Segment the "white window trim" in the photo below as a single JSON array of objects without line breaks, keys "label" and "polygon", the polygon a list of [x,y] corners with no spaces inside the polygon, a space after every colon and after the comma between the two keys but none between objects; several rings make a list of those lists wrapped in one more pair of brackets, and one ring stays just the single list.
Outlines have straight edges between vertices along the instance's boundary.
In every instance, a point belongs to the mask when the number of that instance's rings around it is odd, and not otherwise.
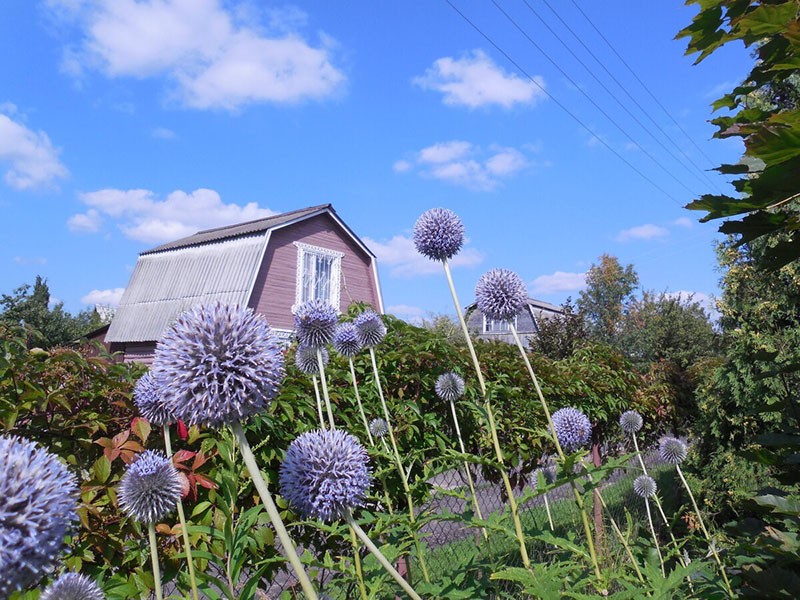
[{"label": "white window trim", "polygon": [[303,286],[303,272],[304,258],[306,254],[311,254],[324,256],[333,258],[331,269],[331,275],[330,296],[329,301],[339,312],[340,300],[341,264],[344,253],[330,249],[311,245],[300,242],[293,242],[294,246],[298,249],[297,255],[296,272],[296,291],[295,302],[292,308],[293,314],[301,303]]},{"label": "white window trim", "polygon": [[[503,334],[510,333],[510,329],[507,331],[487,331],[487,319],[485,315],[482,315],[483,319],[483,334]],[[513,325],[516,330],[517,327],[517,316],[514,316],[513,321]]]}]

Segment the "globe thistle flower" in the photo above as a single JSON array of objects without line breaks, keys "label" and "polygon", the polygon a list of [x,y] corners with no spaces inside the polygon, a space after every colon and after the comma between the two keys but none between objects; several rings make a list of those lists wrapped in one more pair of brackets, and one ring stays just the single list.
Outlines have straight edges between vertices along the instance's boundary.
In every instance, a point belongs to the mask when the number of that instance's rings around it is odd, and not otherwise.
[{"label": "globe thistle flower", "polygon": [[55,581],[40,595],[39,600],[105,600],[105,596],[97,584],[86,576],[76,573],[66,573],[60,577]]},{"label": "globe thistle flower", "polygon": [[164,404],[178,418],[189,424],[196,424],[215,428],[241,421],[264,410],[277,394],[284,375],[284,357],[277,339],[264,318],[250,309],[237,306],[216,303],[195,307],[183,313],[167,331],[157,345],[153,370],[154,375],[161,385]]},{"label": "globe thistle flower", "polygon": [[386,421],[382,418],[375,418],[370,421],[369,426],[369,430],[372,435],[377,438],[383,438],[388,432],[388,425]]},{"label": "globe thistle flower", "polygon": [[338,325],[334,334],[332,342],[334,348],[340,355],[351,358],[357,354],[362,349],[362,345],[359,340],[357,328],[353,323],[347,322]]},{"label": "globe thistle flower", "polygon": [[657,490],[657,484],[653,478],[645,474],[639,476],[634,480],[633,485],[634,492],[639,496],[643,498],[649,498],[655,495]]},{"label": "globe thistle flower", "polygon": [[64,547],[64,540],[76,518],[78,488],[76,479],[54,455],[30,441],[14,436],[0,436],[0,597],[5,597],[34,583],[54,568]]},{"label": "globe thistle flower", "polygon": [[134,402],[140,414],[150,423],[158,427],[162,427],[167,426],[177,420],[174,416],[167,408],[162,398],[161,389],[152,371],[148,371],[136,383],[134,389]]},{"label": "globe thistle flower", "polygon": [[587,416],[580,410],[570,407],[557,410],[552,416],[552,421],[559,443],[564,451],[569,452],[575,451],[587,445],[589,441],[592,429],[591,424]]},{"label": "globe thistle flower", "polygon": [[322,300],[309,300],[298,307],[295,313],[295,328],[297,338],[301,344],[316,347],[324,346],[331,342],[337,326],[338,318],[338,312],[329,302]]},{"label": "globe thistle flower", "polygon": [[413,229],[413,240],[418,252],[433,260],[444,261],[450,258],[459,252],[463,244],[464,238],[464,227],[462,221],[453,211],[443,208],[434,208],[424,212],[418,219]]},{"label": "globe thistle flower", "polygon": [[160,452],[149,450],[141,454],[127,469],[119,485],[119,503],[122,510],[128,515],[145,524],[155,523],[173,510],[181,496],[182,486],[178,473],[171,460]]},{"label": "globe thistle flower", "polygon": [[636,410],[628,410],[621,414],[619,421],[621,427],[626,434],[633,434],[639,431],[643,425],[643,418]]},{"label": "globe thistle flower", "polygon": [[[316,348],[310,346],[300,345],[297,349],[295,355],[295,364],[300,371],[308,375],[315,375],[319,373],[319,366]],[[321,348],[323,366],[327,366],[329,359],[329,353],[325,348]]]},{"label": "globe thistle flower", "polygon": [[365,347],[373,347],[379,344],[383,339],[387,331],[386,327],[381,318],[378,314],[371,310],[368,310],[358,315],[354,322],[357,332],[357,336],[360,343]]},{"label": "globe thistle flower", "polygon": [[482,275],[479,279],[475,289],[475,296],[478,309],[486,318],[499,321],[510,321],[524,309],[528,296],[527,289],[522,279],[515,273],[506,269],[493,269]]},{"label": "globe thistle flower", "polygon": [[367,452],[354,436],[341,429],[311,431],[302,434],[290,444],[280,470],[280,481],[281,493],[303,517],[331,521],[341,516],[345,511],[363,505],[370,483],[370,470],[367,464],[368,458]]},{"label": "globe thistle flower", "polygon": [[455,401],[463,395],[465,388],[464,379],[454,372],[448,372],[438,376],[435,386],[435,390],[437,394],[442,400],[449,401]]},{"label": "globe thistle flower", "polygon": [[685,443],[678,439],[673,437],[663,437],[659,443],[659,452],[662,460],[668,463],[676,465],[680,464],[687,457],[687,447]]}]

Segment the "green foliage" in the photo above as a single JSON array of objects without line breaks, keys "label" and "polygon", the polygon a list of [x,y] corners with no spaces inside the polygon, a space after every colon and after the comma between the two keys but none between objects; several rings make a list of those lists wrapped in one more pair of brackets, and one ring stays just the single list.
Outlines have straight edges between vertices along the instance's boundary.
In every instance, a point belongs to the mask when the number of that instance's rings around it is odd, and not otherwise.
[{"label": "green foliage", "polygon": [[599,256],[599,264],[593,264],[586,273],[586,288],[581,291],[577,302],[577,306],[586,319],[591,336],[598,341],[613,344],[617,342],[619,330],[625,307],[640,282],[633,265],[622,266],[616,257],[606,254]]},{"label": "green foliage", "polygon": [[570,357],[575,350],[585,343],[588,338],[589,334],[584,316],[580,313],[568,298],[561,307],[562,313],[551,318],[543,319],[538,322],[539,329],[537,334],[529,338],[533,350],[553,359],[564,359]]}]

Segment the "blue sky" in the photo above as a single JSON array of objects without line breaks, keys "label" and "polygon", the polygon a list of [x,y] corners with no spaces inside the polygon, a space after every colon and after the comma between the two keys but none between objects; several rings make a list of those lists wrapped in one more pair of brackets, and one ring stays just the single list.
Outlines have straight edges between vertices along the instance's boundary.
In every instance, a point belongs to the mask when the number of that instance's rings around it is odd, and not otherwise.
[{"label": "blue sky", "polygon": [[558,304],[579,292],[586,269],[604,252],[636,266],[643,288],[710,296],[718,291],[713,245],[717,224],[698,224],[699,214],[681,208],[699,194],[729,188],[723,178],[707,171],[721,162],[738,160],[742,147],[736,140],[712,140],[710,103],[745,75],[751,59],[742,47],[723,49],[696,67],[674,36],[697,10],[676,1],[509,0],[496,2],[440,1],[271,4],[258,0],[10,0],[0,3],[0,287],[3,294],[41,274],[69,311],[118,301],[140,251],[198,230],[328,202],[378,256],[385,307],[408,320],[452,310],[441,267],[416,255],[409,237],[417,216],[430,207],[445,206],[459,213],[466,225],[468,243],[452,264],[461,299],[468,303],[478,276],[494,266],[515,269],[528,283],[532,296]]}]

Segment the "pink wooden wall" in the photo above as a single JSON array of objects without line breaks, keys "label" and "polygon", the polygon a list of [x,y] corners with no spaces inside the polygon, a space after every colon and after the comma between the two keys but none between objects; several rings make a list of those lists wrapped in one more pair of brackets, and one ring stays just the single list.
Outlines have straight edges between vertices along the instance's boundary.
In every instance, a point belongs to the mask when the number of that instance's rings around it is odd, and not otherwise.
[{"label": "pink wooden wall", "polygon": [[291,308],[295,301],[297,257],[298,249],[293,243],[297,241],[345,253],[341,269],[342,273],[339,311],[344,312],[353,301],[367,302],[377,309],[379,307],[377,286],[371,266],[370,258],[329,215],[323,214],[272,232],[249,304],[256,311],[266,316],[270,326],[280,329],[294,329],[294,321]]}]

